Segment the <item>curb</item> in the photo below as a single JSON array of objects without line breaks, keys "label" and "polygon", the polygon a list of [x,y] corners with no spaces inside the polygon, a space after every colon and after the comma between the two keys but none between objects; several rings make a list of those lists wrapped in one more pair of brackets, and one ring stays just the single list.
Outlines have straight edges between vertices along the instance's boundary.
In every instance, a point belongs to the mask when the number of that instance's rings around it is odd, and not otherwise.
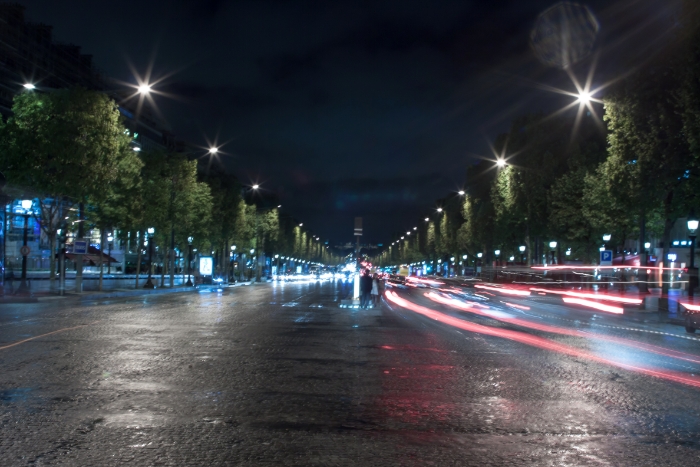
[{"label": "curb", "polygon": [[169,293],[175,293],[194,292],[200,289],[199,287],[194,286],[190,287],[162,288],[121,291],[99,293],[83,294],[75,294],[81,300],[96,300],[112,298],[130,297],[134,296],[153,295],[157,295]]},{"label": "curb", "polygon": [[11,297],[4,298],[0,298],[0,304],[6,304],[27,303],[36,303],[40,300],[36,297],[15,297],[9,296]]},{"label": "curb", "polygon": [[169,288],[167,287],[151,289],[120,290],[116,291],[83,293],[79,294],[74,292],[61,296],[56,295],[40,296],[17,297],[13,296],[0,297],[0,305],[5,304],[34,303],[44,303],[58,300],[73,299],[88,301],[117,298],[155,295],[159,295],[171,293],[184,293],[218,289],[230,288],[238,286],[251,285],[246,283],[240,283],[228,285],[203,285],[184,287]]}]

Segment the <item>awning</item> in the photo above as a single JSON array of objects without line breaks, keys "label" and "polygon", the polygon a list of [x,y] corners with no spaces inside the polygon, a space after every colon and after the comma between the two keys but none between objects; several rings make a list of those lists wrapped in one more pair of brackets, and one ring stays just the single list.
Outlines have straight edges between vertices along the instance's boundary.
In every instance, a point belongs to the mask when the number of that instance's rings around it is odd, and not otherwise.
[{"label": "awning", "polygon": [[[97,248],[90,245],[88,249],[88,254],[82,255],[83,259],[83,264],[87,264],[91,266],[98,266],[100,262],[100,256],[102,259],[102,264],[119,263],[116,259],[102,252]],[[67,260],[76,261],[79,255],[72,253],[66,253],[65,256]]]}]

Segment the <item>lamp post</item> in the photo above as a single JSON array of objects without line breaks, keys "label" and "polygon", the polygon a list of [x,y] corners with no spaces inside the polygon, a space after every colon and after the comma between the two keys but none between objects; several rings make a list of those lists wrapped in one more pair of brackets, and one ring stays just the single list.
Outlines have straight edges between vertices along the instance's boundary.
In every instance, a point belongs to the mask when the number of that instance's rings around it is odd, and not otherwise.
[{"label": "lamp post", "polygon": [[279,254],[276,254],[275,257],[277,265],[276,266],[276,271],[278,278],[280,274],[279,269]]},{"label": "lamp post", "polygon": [[[252,249],[251,247],[250,251],[251,265],[251,270],[254,266],[255,267],[257,271],[257,257],[255,254],[255,249]],[[252,271],[251,274],[251,278],[250,278],[252,281]],[[255,261],[254,259],[255,257]]]},{"label": "lamp post", "polygon": [[113,235],[109,234],[107,238],[108,244],[108,274],[111,274],[111,257],[112,243],[114,239]]},{"label": "lamp post", "polygon": [[147,229],[148,238],[149,256],[149,267],[147,281],[143,287],[149,289],[154,289],[155,287],[152,281],[152,269],[153,263],[152,265],[153,253],[153,238],[155,230],[153,227]]},{"label": "lamp post", "polygon": [[230,271],[229,282],[231,283],[235,282],[235,275],[234,270],[235,256],[236,245],[233,245],[230,247],[231,251],[230,256],[231,257],[230,264]]},{"label": "lamp post", "polygon": [[549,244],[550,249],[551,251],[551,255],[552,259],[551,260],[551,264],[555,264],[556,254],[555,250],[557,246],[557,242],[555,241],[551,241]]},{"label": "lamp post", "polygon": [[699,226],[700,222],[695,215],[692,211],[687,218],[687,227],[690,240],[690,258],[688,270],[689,278],[688,297],[690,298],[694,297],[694,290],[697,280],[697,269],[695,266],[695,248],[696,232]]},{"label": "lamp post", "polygon": [[7,224],[6,206],[12,199],[4,193],[4,188],[6,184],[6,178],[0,171],[0,208],[2,209],[3,221],[2,219],[3,224],[0,228],[3,232],[2,240],[2,244],[0,247],[0,298],[4,295],[4,282],[6,262],[6,242],[7,240],[5,227]]},{"label": "lamp post", "polygon": [[524,265],[525,263],[525,257],[524,253],[526,249],[526,246],[524,245],[520,246],[519,245],[519,249],[521,256],[521,261]]},{"label": "lamp post", "polygon": [[[273,209],[280,209],[282,205],[277,205],[276,207],[264,209],[259,212],[256,204],[255,215],[255,250],[257,250],[255,268],[256,282],[261,282],[263,263],[265,261],[264,240],[265,235],[264,231],[260,236],[260,216],[269,212]],[[254,192],[261,188],[259,184],[255,184],[250,187]],[[303,227],[303,223],[299,223],[299,227]],[[263,246],[261,249],[261,242]]]},{"label": "lamp post", "polygon": [[27,283],[27,257],[30,251],[28,245],[28,222],[31,214],[32,200],[22,200],[21,205],[23,209],[24,224],[23,233],[23,245],[21,249],[22,259],[21,281],[17,293],[20,294],[29,294],[29,289]]},{"label": "lamp post", "polygon": [[189,286],[193,286],[193,283],[191,279],[191,272],[192,252],[193,244],[192,246],[193,239],[192,235],[187,239],[188,241],[188,252],[187,271],[188,279],[185,285],[189,287]]}]

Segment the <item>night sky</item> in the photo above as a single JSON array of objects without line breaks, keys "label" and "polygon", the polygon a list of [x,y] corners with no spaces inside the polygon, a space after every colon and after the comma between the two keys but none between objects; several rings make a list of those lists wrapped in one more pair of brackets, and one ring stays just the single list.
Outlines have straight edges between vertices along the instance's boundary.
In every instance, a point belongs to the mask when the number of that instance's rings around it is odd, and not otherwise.
[{"label": "night sky", "polygon": [[[434,204],[435,200],[461,188],[467,165],[483,157],[493,158],[488,144],[514,117],[525,112],[552,111],[572,99],[540,89],[539,83],[575,91],[565,71],[540,64],[529,46],[530,32],[540,12],[557,2],[549,0],[303,1],[262,0],[242,1],[210,0],[175,1],[137,0],[21,0],[29,20],[53,25],[55,39],[80,45],[109,76],[134,83],[130,64],[142,76],[152,63],[153,79],[166,78],[153,88],[168,94],[155,99],[170,128],[182,139],[205,148],[208,140],[223,145],[223,161],[244,184],[256,183],[280,194],[285,209],[330,243],[352,241],[353,217],[365,217],[365,241],[386,243],[391,232],[414,226]],[[677,20],[677,1],[662,0],[585,1],[598,19],[601,28],[594,47],[599,59],[593,87],[615,78],[655,50]],[[593,55],[572,68],[582,80],[593,61]]]}]

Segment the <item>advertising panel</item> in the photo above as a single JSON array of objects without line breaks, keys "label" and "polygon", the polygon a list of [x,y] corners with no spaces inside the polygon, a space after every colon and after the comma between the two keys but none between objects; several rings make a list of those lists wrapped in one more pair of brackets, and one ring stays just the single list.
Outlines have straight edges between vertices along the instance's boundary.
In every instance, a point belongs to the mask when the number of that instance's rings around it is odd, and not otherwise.
[{"label": "advertising panel", "polygon": [[213,273],[213,257],[200,257],[199,262],[199,269],[200,275],[205,276],[211,276]]}]

